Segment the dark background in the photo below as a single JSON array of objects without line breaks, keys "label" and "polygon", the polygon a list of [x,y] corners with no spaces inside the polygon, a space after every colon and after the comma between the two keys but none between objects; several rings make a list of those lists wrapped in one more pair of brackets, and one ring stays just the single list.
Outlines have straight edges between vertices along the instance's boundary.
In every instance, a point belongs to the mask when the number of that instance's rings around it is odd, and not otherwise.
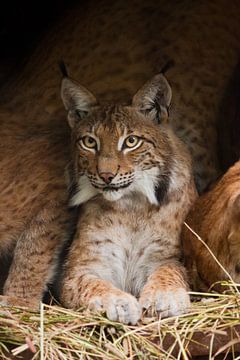
[{"label": "dark background", "polygon": [[6,0],[3,6],[1,3],[0,18],[0,84],[4,82],[9,76],[20,70],[32,49],[55,21],[64,14],[64,11],[74,3],[82,3],[82,0],[72,0],[24,1],[17,0],[13,1]]}]

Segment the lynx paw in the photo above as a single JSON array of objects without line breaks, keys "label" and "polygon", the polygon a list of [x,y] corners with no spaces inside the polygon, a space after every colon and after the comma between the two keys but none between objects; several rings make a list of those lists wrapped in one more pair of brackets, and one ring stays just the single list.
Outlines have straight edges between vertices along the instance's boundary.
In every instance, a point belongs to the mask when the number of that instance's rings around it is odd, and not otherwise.
[{"label": "lynx paw", "polygon": [[8,296],[0,295],[0,306],[16,307],[20,307],[29,308],[33,310],[39,310],[39,302],[36,300],[32,300],[20,298],[12,296]]},{"label": "lynx paw", "polygon": [[184,288],[179,288],[175,289],[164,290],[160,289],[144,289],[139,301],[141,305],[147,312],[147,314],[155,315],[157,311],[160,312],[163,319],[165,317],[176,316],[187,312],[190,307],[190,300],[189,295]]},{"label": "lynx paw", "polygon": [[129,294],[120,291],[118,292],[111,292],[111,290],[108,294],[101,296],[93,296],[88,305],[90,309],[99,312],[106,312],[107,317],[111,320],[133,325],[137,323],[141,316],[141,307],[138,302],[136,298]]}]

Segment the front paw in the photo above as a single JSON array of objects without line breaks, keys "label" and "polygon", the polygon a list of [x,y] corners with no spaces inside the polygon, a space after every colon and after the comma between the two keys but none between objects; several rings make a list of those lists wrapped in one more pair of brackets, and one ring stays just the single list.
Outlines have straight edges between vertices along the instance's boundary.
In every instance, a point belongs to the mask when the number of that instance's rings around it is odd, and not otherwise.
[{"label": "front paw", "polygon": [[89,302],[88,307],[93,310],[97,312],[105,312],[108,318],[113,321],[118,321],[126,324],[130,324],[135,325],[141,317],[141,307],[136,298],[129,294],[122,291],[114,291],[110,290],[109,293],[102,295],[92,297]]},{"label": "front paw", "polygon": [[190,298],[188,292],[183,288],[178,288],[174,289],[172,288],[168,289],[150,288],[148,290],[147,286],[143,291],[140,297],[139,301],[143,309],[145,309],[147,314],[153,316],[160,313],[161,317],[163,318],[167,317],[180,315],[185,313],[189,311],[190,305]]},{"label": "front paw", "polygon": [[39,310],[39,302],[38,300],[30,299],[26,299],[13,296],[1,295],[0,296],[0,306],[17,307],[30,308],[28,309],[35,310]]}]

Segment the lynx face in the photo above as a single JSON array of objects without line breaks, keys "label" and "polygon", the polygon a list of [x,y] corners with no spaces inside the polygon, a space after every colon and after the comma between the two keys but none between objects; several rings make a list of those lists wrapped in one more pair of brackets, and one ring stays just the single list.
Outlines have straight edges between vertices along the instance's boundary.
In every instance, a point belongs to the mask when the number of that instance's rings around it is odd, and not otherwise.
[{"label": "lynx face", "polygon": [[72,172],[75,191],[71,201],[71,205],[79,205],[100,193],[106,200],[114,201],[132,193],[143,193],[152,204],[158,205],[168,188],[171,165],[171,151],[164,124],[159,125],[160,118],[163,123],[167,116],[167,110],[171,97],[171,90],[163,75],[157,75],[136,94],[133,100],[132,106],[98,106],[92,94],[68,78],[63,79],[62,92],[62,97],[68,112],[68,119],[72,129],[73,159],[73,167]]}]

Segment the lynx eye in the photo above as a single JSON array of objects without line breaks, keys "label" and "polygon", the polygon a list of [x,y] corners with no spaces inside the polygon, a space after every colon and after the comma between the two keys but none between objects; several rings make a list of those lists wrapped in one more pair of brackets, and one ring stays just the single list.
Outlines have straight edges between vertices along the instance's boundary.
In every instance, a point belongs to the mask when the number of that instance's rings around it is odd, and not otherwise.
[{"label": "lynx eye", "polygon": [[96,140],[92,137],[87,135],[88,136],[84,136],[80,141],[81,145],[85,148],[93,149],[97,148],[97,144]]},{"label": "lynx eye", "polygon": [[131,148],[135,148],[136,146],[141,144],[142,140],[142,139],[137,136],[131,135],[125,139],[124,143],[124,147]]}]

